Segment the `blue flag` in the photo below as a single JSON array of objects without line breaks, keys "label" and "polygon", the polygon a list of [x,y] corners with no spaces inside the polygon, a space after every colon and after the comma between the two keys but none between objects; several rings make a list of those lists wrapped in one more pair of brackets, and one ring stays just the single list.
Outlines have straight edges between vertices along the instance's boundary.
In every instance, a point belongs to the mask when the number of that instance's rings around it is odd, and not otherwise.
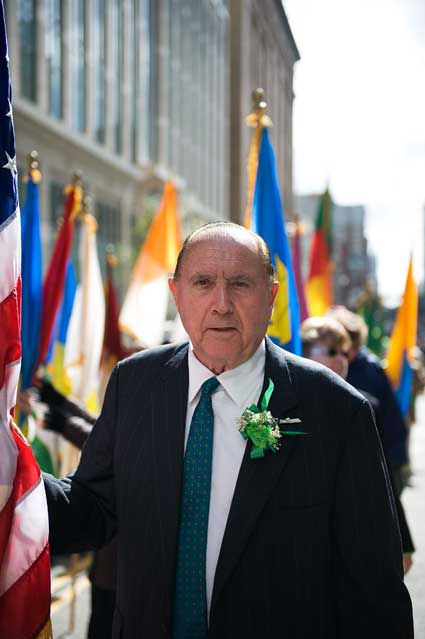
[{"label": "blue flag", "polygon": [[267,128],[264,128],[262,134],[252,212],[251,228],[264,239],[269,248],[276,273],[280,285],[270,325],[267,333],[274,343],[296,354],[301,354],[300,323],[299,307],[288,239],[286,233],[273,150],[270,142]]},{"label": "blue flag", "polygon": [[29,174],[27,186],[27,197],[21,213],[21,236],[22,258],[21,276],[22,280],[22,322],[21,333],[22,353],[21,376],[21,391],[30,388],[38,358],[38,351],[40,335],[40,330],[42,295],[42,252],[40,236],[40,225],[39,192],[38,186]]}]

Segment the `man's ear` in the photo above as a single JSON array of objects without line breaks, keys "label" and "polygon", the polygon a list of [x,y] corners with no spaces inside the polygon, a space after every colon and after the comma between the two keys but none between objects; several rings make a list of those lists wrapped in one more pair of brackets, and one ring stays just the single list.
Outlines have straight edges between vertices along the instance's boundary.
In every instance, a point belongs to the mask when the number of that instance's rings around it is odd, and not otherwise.
[{"label": "man's ear", "polygon": [[175,278],[170,277],[168,280],[168,285],[174,299],[176,306],[177,304],[177,290],[176,283],[174,279]]},{"label": "man's ear", "polygon": [[277,281],[275,281],[272,288],[271,295],[271,300],[272,306],[274,305],[279,288],[279,282]]}]

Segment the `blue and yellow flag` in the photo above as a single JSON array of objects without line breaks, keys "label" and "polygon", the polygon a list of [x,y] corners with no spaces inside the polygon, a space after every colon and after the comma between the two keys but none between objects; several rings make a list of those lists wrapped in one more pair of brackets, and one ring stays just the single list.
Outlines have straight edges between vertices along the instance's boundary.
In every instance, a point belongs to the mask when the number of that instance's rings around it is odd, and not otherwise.
[{"label": "blue and yellow flag", "polygon": [[260,235],[268,245],[277,276],[280,285],[273,313],[267,334],[276,344],[296,354],[301,354],[299,305],[291,259],[288,239],[285,228],[274,155],[267,128],[263,128],[262,135],[252,210],[251,229]]},{"label": "blue and yellow flag", "polygon": [[56,316],[52,336],[46,361],[48,374],[51,378],[51,382],[56,389],[67,397],[71,392],[71,384],[64,365],[64,354],[69,324],[73,308],[77,287],[77,281],[73,265],[70,260],[67,267],[63,296],[62,301]]},{"label": "blue and yellow flag", "polygon": [[394,389],[403,415],[407,416],[411,395],[413,372],[412,362],[413,358],[413,351],[416,344],[418,307],[418,291],[413,275],[412,256],[410,260],[402,302],[398,310],[387,355],[387,367],[386,371]]},{"label": "blue and yellow flag", "polygon": [[38,358],[38,351],[40,331],[42,296],[42,253],[40,233],[39,186],[38,188],[39,173],[37,170],[37,176],[33,176],[31,172],[28,176],[27,187],[27,198],[22,209],[21,228],[22,267],[21,275],[22,279],[22,314],[21,337],[22,349],[21,382],[20,386],[21,390],[27,390],[31,385]]}]

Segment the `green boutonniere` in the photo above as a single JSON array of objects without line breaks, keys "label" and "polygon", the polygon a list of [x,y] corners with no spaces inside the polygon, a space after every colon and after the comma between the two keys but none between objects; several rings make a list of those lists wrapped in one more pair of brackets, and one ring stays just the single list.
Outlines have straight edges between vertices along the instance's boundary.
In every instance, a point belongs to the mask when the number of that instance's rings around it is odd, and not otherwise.
[{"label": "green boutonniere", "polygon": [[272,416],[267,409],[270,399],[274,389],[274,384],[270,378],[268,387],[263,397],[260,408],[254,404],[245,410],[242,415],[238,420],[239,430],[244,438],[252,441],[253,445],[250,454],[251,459],[263,458],[266,450],[277,451],[281,444],[280,440],[283,435],[301,435],[308,434],[303,431],[297,431],[281,430],[279,424],[282,423],[302,423],[299,418],[280,420]]}]

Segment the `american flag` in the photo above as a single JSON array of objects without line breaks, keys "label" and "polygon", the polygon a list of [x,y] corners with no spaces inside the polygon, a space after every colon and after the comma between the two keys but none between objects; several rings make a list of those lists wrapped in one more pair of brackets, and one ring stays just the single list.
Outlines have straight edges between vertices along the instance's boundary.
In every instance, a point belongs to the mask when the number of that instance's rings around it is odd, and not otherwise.
[{"label": "american flag", "polygon": [[49,561],[47,505],[40,471],[29,446],[20,435],[13,422],[11,415],[15,404],[21,357],[20,331],[21,273],[21,255],[20,218],[17,187],[17,174],[12,109],[12,101],[3,0],[0,0],[0,279],[0,637],[10,639],[49,639],[51,635],[49,615],[50,607],[50,565]]}]

